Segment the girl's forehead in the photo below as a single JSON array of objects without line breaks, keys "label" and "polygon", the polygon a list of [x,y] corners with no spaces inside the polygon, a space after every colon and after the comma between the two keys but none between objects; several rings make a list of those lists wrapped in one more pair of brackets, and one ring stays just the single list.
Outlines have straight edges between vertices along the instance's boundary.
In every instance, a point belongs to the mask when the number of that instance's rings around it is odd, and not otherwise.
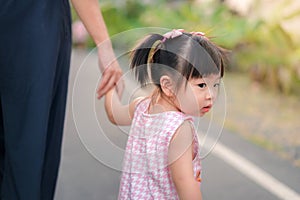
[{"label": "girl's forehead", "polygon": [[200,77],[198,78],[191,78],[190,80],[191,82],[195,82],[204,81],[204,82],[217,81],[221,79],[221,78],[220,74],[211,74],[206,76],[205,76],[201,78]]}]

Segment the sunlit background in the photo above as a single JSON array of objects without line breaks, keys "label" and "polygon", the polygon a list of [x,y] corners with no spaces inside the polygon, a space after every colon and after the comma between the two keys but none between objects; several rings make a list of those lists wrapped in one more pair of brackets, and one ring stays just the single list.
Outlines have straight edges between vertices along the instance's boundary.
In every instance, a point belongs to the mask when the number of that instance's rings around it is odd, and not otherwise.
[{"label": "sunlit background", "polygon": [[[224,122],[224,111],[219,117],[217,108],[212,119],[222,130],[221,138],[213,153],[209,154],[203,161],[204,172],[202,189],[203,199],[261,199],[268,200],[281,199],[299,199],[299,193],[290,198],[286,195],[299,192],[300,178],[300,65],[300,0],[190,0],[186,1],[174,0],[100,0],[101,9],[117,55],[130,51],[142,36],[152,30],[160,30],[160,34],[167,29],[182,28],[188,31],[203,31],[214,42],[231,51],[229,65],[226,70],[224,81],[226,100],[226,113]],[[103,99],[99,101],[95,99],[95,92],[100,74],[97,64],[97,54],[93,43],[73,9],[72,8],[73,26],[73,48],[71,69],[62,161],[56,196],[57,200],[71,199],[75,200],[90,199],[108,200],[117,198],[122,156],[127,137],[122,127],[116,127],[108,122],[103,105]],[[261,174],[253,173],[251,178],[247,172],[253,172],[254,167],[239,169],[240,160],[233,164],[224,160],[224,146],[251,162],[272,176],[263,183],[257,184]],[[129,74],[128,57],[123,55],[118,58],[126,78],[130,79]],[[273,182],[267,182],[274,178],[279,181],[277,185]],[[109,150],[112,146],[117,153]],[[288,190],[286,186],[290,187],[293,191]],[[104,147],[108,141],[108,148]]]},{"label": "sunlit background", "polygon": [[[254,143],[267,149],[274,151],[294,164],[300,166],[300,125],[299,121],[300,101],[300,2],[296,0],[279,0],[275,1],[269,0],[262,1],[256,0],[229,0],[225,1],[217,0],[192,0],[188,1],[160,0],[121,0],[110,1],[101,0],[101,9],[111,36],[130,29],[146,27],[183,28],[188,31],[201,31],[206,33],[212,40],[231,51],[231,62],[227,69],[227,73],[224,80],[228,99],[228,113],[226,118],[225,127],[242,136]],[[73,9],[73,30],[74,48],[93,48],[94,44],[88,36]],[[125,39],[113,45],[117,49],[131,49],[136,41]]]}]

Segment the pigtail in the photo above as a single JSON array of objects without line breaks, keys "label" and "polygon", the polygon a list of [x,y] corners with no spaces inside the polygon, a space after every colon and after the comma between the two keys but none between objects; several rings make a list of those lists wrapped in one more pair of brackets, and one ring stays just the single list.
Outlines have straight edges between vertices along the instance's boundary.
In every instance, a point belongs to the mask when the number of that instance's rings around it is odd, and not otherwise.
[{"label": "pigtail", "polygon": [[164,37],[162,35],[158,34],[152,34],[148,36],[137,45],[131,53],[131,58],[130,69],[134,69],[135,75],[139,83],[144,86],[149,80],[151,75],[150,74],[148,68],[153,59],[152,58],[158,45]]}]

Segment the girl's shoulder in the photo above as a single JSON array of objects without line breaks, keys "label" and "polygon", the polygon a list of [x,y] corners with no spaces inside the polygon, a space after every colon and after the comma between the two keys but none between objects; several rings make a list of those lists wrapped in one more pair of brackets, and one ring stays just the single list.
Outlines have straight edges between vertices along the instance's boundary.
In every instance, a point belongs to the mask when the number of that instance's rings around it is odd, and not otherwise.
[{"label": "girl's shoulder", "polygon": [[189,122],[188,124],[193,126],[194,120],[194,118],[179,111],[168,111],[157,113],[149,113],[148,110],[151,103],[151,97],[147,96],[148,97],[141,97],[137,98],[133,101],[134,103],[134,115],[137,116],[143,116],[141,117],[148,119],[152,119],[149,121],[151,121],[158,124],[163,124],[164,126],[168,126],[172,127],[176,129],[179,126],[186,121]]},{"label": "girl's shoulder", "polygon": [[136,109],[134,110],[140,109],[144,110],[145,109],[149,106],[150,100],[150,98],[148,97],[137,97],[137,98],[133,100],[134,109]]},{"label": "girl's shoulder", "polygon": [[144,111],[147,109],[149,102],[146,100],[150,98],[147,97],[138,97],[134,99],[130,104],[130,108],[129,109],[131,114],[132,112],[132,116],[136,115],[135,113],[139,111],[145,112]]}]

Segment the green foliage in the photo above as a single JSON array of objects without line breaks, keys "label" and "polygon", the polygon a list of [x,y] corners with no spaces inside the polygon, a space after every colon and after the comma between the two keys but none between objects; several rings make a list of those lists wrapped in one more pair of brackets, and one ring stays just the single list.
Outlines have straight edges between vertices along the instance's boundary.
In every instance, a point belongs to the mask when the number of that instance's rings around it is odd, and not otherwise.
[{"label": "green foliage", "polygon": [[[183,28],[188,31],[201,31],[206,33],[212,40],[228,49],[232,50],[232,59],[229,69],[249,73],[252,79],[284,93],[295,93],[300,95],[300,49],[299,41],[295,41],[287,31],[282,26],[282,21],[292,19],[300,15],[300,9],[295,9],[289,13],[282,14],[283,9],[293,0],[282,0],[266,19],[256,12],[260,7],[262,1],[257,0],[252,12],[252,16],[241,16],[231,10],[224,4],[217,1],[204,1],[199,4],[192,1],[180,1],[156,0],[151,3],[146,4],[138,0],[125,0],[123,6],[116,6],[111,1],[101,4],[102,12],[110,35],[114,35],[130,29],[148,27],[179,28]],[[126,48],[131,48],[133,44],[127,41],[132,41],[133,35],[120,41],[116,45]],[[88,45],[93,45],[90,39]]]},{"label": "green foliage", "polygon": [[[292,38],[290,33],[287,32],[282,26],[285,19],[291,19],[292,17],[299,16],[300,10],[294,11],[286,16],[282,16],[283,10],[291,0],[287,0],[281,2],[270,14],[267,18],[255,13],[256,19],[252,21],[248,24],[249,29],[241,39],[236,47],[237,61],[240,70],[250,72],[251,76],[254,80],[266,85],[280,92],[287,94],[293,93],[299,95],[299,85],[300,77],[298,72],[300,61],[296,54],[300,50],[299,46],[299,42]],[[256,7],[260,7],[260,1],[257,1]]]},{"label": "green foliage", "polygon": [[136,19],[134,12],[130,12],[128,11],[132,10],[129,5],[128,9],[130,9],[130,10],[125,9],[128,7],[122,8],[124,9],[117,8],[112,4],[105,4],[102,9],[102,14],[108,28],[109,34],[112,35],[125,31],[129,29],[134,28],[140,25],[138,20]]}]

